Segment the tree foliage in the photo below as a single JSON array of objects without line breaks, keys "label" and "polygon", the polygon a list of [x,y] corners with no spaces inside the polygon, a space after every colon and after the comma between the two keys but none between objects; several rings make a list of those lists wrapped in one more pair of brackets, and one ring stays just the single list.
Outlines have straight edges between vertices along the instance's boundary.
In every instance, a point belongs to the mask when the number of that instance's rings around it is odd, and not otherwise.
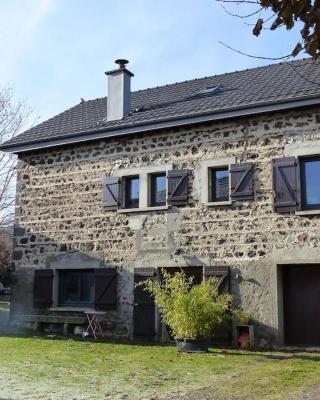
[{"label": "tree foliage", "polygon": [[159,282],[150,279],[139,284],[153,296],[155,303],[159,309],[163,323],[170,327],[175,339],[192,339],[209,338],[213,336],[216,328],[224,322],[230,313],[232,302],[232,296],[228,294],[219,294],[217,286],[217,280],[214,278],[210,278],[198,285],[193,285],[192,278],[188,278],[182,271],[172,275],[163,270],[163,280]]},{"label": "tree foliage", "polygon": [[[301,23],[301,28],[300,33],[301,39],[286,57],[292,56],[296,56],[303,50],[315,59],[319,57],[320,53],[320,0],[231,0],[216,0],[223,3],[233,3],[237,5],[244,5],[254,7],[252,12],[242,15],[232,13],[232,15],[242,18],[248,18],[259,15],[255,23],[252,31],[255,36],[259,36],[265,28],[274,31],[284,26],[287,30],[291,30],[297,23]],[[262,17],[263,12],[265,12],[265,18]]]}]

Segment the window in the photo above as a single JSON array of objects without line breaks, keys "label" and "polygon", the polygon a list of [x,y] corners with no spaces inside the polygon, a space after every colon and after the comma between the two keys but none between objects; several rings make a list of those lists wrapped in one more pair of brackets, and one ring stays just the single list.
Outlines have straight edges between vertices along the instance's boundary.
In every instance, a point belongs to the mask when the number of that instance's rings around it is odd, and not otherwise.
[{"label": "window", "polygon": [[140,184],[139,177],[137,176],[132,176],[130,177],[126,177],[125,180],[125,208],[139,208],[139,188]]},{"label": "window", "polygon": [[154,174],[150,176],[150,206],[165,206],[166,204],[167,181],[166,177],[166,173],[162,173],[160,174]]},{"label": "window", "polygon": [[214,168],[210,169],[210,180],[209,184],[210,188],[210,202],[220,202],[229,201],[229,172],[228,167]]},{"label": "window", "polygon": [[300,164],[301,172],[301,186],[302,204],[302,208],[306,210],[311,210],[320,209],[320,157],[314,157],[312,158],[301,158]]},{"label": "window", "polygon": [[221,87],[219,85],[217,86],[211,86],[205,87],[205,88],[200,90],[199,93],[200,94],[204,94],[215,93],[219,91],[220,91]]},{"label": "window", "polygon": [[71,306],[75,307],[88,306],[92,306],[94,303],[94,270],[64,270],[59,272],[59,306]]},{"label": "window", "polygon": [[151,207],[153,211],[157,207],[162,210],[167,207],[167,194],[168,189],[167,172],[172,170],[172,164],[162,164],[160,165],[153,165],[130,168],[118,169],[113,172],[113,177],[106,177],[107,184],[103,184],[103,207],[108,210],[117,210],[118,213],[128,213],[145,212]]}]

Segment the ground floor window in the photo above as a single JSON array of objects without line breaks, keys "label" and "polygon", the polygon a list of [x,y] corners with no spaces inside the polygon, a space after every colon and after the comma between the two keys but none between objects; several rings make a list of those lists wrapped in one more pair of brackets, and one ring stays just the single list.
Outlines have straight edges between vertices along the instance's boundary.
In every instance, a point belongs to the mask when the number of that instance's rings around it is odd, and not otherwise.
[{"label": "ground floor window", "polygon": [[71,306],[75,307],[88,306],[92,306],[94,303],[94,270],[63,270],[59,272],[59,306]]}]

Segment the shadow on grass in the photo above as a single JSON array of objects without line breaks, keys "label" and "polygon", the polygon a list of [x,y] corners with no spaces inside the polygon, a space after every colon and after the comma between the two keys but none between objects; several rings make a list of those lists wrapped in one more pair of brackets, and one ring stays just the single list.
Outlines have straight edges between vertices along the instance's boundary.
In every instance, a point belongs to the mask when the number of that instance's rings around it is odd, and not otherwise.
[{"label": "shadow on grass", "polygon": [[[125,345],[137,347],[168,347],[175,348],[175,343],[164,343],[140,341],[131,341],[127,339],[120,339],[100,338],[96,339],[92,338],[83,338],[80,336],[66,336],[41,333],[32,330],[20,329],[10,326],[8,323],[4,325],[0,325],[0,337],[35,339],[61,341],[71,340],[75,342],[120,345]],[[313,352],[309,354],[301,350],[286,351],[249,349],[241,350],[235,347],[226,347],[214,346],[212,345],[208,353],[201,353],[205,356],[227,356],[249,358],[247,357],[257,356],[261,357],[261,360],[279,361],[283,362],[295,359],[303,361],[320,361],[320,353]],[[197,353],[179,353],[182,355],[197,355]],[[0,399],[1,400],[8,400],[6,399]]]}]

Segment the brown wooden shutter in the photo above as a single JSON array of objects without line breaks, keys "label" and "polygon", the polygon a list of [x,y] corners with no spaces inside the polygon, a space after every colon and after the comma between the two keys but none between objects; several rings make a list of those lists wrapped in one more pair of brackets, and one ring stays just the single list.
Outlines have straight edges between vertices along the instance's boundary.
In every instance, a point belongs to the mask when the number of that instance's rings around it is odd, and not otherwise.
[{"label": "brown wooden shutter", "polygon": [[42,269],[40,270],[35,270],[34,281],[34,307],[39,308],[48,308],[52,306],[53,300],[53,295],[52,297],[53,289],[53,276],[54,278],[53,270],[47,269]]},{"label": "brown wooden shutter", "polygon": [[155,279],[156,271],[154,268],[136,268],[134,271],[134,298],[133,321],[133,333],[134,337],[138,338],[142,338],[146,340],[153,340],[155,335],[155,305],[152,297],[149,292],[145,291],[141,286],[137,286],[135,285],[149,278]]},{"label": "brown wooden shutter", "polygon": [[168,171],[168,176],[167,174],[168,182],[168,204],[173,205],[186,205],[188,198],[188,170],[184,169],[182,170],[172,170]]},{"label": "brown wooden shutter", "polygon": [[300,198],[300,193],[298,181],[298,163],[296,157],[286,157],[288,158],[273,159],[273,186],[274,208],[276,212],[283,213],[293,212],[299,210]]},{"label": "brown wooden shutter", "polygon": [[211,266],[207,267],[204,267],[204,276],[205,278],[214,277],[219,279],[218,286],[220,294],[221,293],[229,293],[229,267],[227,266]]},{"label": "brown wooden shutter", "polygon": [[102,199],[103,207],[108,210],[115,210],[119,208],[120,200],[120,178],[118,177],[106,177],[103,182]]},{"label": "brown wooden shutter", "polygon": [[253,183],[253,163],[241,163],[237,164],[230,165],[231,183],[231,198],[236,201],[247,200],[254,200]]},{"label": "brown wooden shutter", "polygon": [[95,305],[96,309],[106,310],[116,309],[117,303],[117,272],[116,268],[100,268],[95,270]]}]

